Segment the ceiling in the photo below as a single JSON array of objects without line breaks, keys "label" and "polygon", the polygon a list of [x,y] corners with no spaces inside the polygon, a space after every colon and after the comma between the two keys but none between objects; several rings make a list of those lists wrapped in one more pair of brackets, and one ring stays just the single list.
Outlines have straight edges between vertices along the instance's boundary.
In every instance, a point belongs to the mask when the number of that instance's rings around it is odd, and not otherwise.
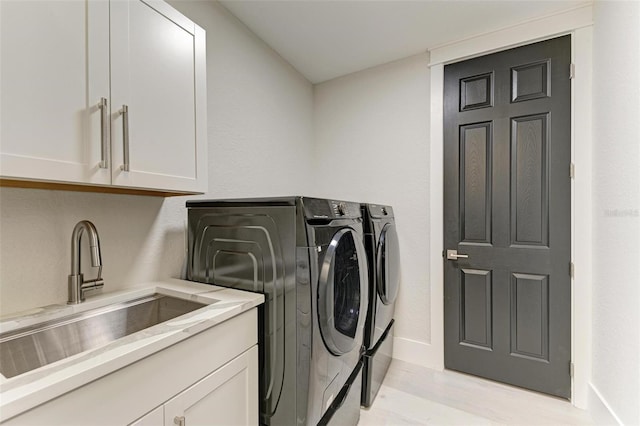
[{"label": "ceiling", "polygon": [[513,25],[518,23],[590,3],[589,1],[495,1],[365,0],[288,0],[284,1],[264,0],[220,0],[227,9],[314,84],[368,68],[424,52],[431,48]]}]

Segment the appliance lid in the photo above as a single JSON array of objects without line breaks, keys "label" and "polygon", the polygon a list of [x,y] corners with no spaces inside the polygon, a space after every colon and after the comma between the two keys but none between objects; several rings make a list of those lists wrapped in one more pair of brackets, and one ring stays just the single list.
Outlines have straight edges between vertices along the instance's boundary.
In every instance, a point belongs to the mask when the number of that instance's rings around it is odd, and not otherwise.
[{"label": "appliance lid", "polygon": [[187,208],[234,207],[271,206],[302,206],[305,218],[312,219],[360,218],[362,215],[359,203],[337,200],[300,196],[283,196],[281,197],[247,198],[235,199],[203,199],[189,200],[185,203]]},{"label": "appliance lid", "polygon": [[234,199],[203,199],[189,200],[185,203],[187,208],[227,207],[232,206],[236,207],[259,206],[295,206],[298,200],[302,198],[301,196],[283,196],[281,197],[244,198]]}]

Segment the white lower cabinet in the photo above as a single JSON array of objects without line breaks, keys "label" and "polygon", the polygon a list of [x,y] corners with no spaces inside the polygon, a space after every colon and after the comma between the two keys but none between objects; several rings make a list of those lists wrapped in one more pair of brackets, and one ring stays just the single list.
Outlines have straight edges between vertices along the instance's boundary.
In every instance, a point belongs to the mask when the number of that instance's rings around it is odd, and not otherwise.
[{"label": "white lower cabinet", "polygon": [[131,426],[149,426],[153,425],[178,426],[210,425],[233,426],[255,425],[258,421],[258,350],[256,345],[248,351],[236,358],[162,405],[131,424]]},{"label": "white lower cabinet", "polygon": [[138,426],[257,425],[259,420],[257,321],[257,307],[224,322],[85,385],[78,387],[29,411],[7,420],[3,425],[71,425],[94,426],[133,425]]}]

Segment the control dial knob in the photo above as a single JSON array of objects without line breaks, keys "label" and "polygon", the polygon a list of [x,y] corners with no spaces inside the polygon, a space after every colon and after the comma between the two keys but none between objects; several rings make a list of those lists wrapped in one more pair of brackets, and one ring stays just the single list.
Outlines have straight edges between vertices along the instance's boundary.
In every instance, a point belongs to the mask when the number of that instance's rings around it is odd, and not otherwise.
[{"label": "control dial knob", "polygon": [[345,203],[339,203],[337,206],[337,208],[339,215],[343,216],[346,215],[347,211],[347,207]]}]

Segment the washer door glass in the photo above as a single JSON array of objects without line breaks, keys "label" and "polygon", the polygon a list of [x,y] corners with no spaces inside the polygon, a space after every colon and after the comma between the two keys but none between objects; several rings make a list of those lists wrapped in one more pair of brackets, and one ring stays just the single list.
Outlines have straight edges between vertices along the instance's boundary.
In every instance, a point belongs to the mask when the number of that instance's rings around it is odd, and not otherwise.
[{"label": "washer door glass", "polygon": [[398,238],[394,224],[389,223],[384,226],[379,238],[377,250],[377,290],[380,298],[384,304],[389,304],[395,301],[398,291],[400,279],[399,266],[399,245]]},{"label": "washer door glass", "polygon": [[323,339],[328,349],[335,355],[339,355],[349,352],[361,343],[357,338],[357,333],[366,315],[367,290],[365,254],[362,243],[353,229],[349,228],[343,228],[334,235],[328,247],[320,268],[320,276],[318,288],[318,309],[320,328]]}]

